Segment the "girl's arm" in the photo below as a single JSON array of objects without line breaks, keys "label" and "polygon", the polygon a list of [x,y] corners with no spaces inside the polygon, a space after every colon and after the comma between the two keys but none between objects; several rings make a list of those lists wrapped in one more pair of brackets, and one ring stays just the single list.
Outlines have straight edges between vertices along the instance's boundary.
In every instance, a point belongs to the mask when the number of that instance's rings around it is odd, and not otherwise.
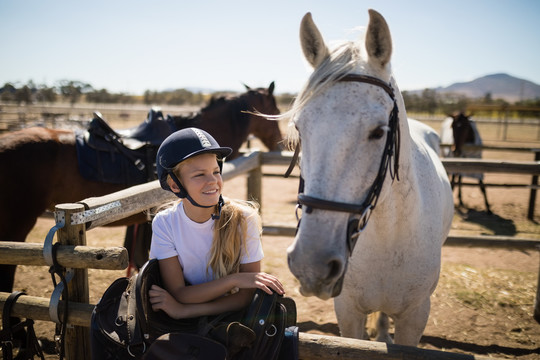
[{"label": "girl's arm", "polygon": [[194,304],[205,303],[221,297],[228,292],[235,288],[244,289],[249,289],[260,288],[270,294],[273,290],[279,294],[283,294],[284,290],[282,284],[275,276],[260,272],[260,261],[247,264],[241,264],[239,273],[232,274],[219,279],[196,285],[189,286],[185,286],[182,269],[176,257],[160,260],[159,261],[160,270],[165,289],[179,302],[186,304]]},{"label": "girl's arm", "polygon": [[[220,279],[197,285],[185,286],[184,281],[180,281],[169,273],[165,275],[163,271],[172,270],[174,266],[169,259],[165,259],[164,266],[162,271],[161,264],[164,260],[160,260],[160,269],[165,286],[171,281],[182,282],[181,286],[175,286],[175,292],[161,288],[155,285],[150,290],[149,295],[153,310],[163,310],[170,316],[176,319],[218,314],[228,311],[240,310],[248,305],[252,299],[255,288],[260,288],[269,293],[273,290],[280,294],[284,293],[283,287],[279,280],[274,276],[260,272],[260,262],[240,265],[240,273],[230,275]],[[222,295],[234,288],[239,288],[239,292],[226,296]]]},{"label": "girl's arm", "polygon": [[215,315],[230,311],[235,311],[240,310],[248,305],[252,298],[254,289],[242,289],[233,295],[223,296],[210,302],[194,304],[183,304],[175,300],[166,290],[154,285],[153,285],[149,292],[151,305],[154,311],[162,310],[167,313],[170,317],[176,319],[196,317],[206,315]]}]

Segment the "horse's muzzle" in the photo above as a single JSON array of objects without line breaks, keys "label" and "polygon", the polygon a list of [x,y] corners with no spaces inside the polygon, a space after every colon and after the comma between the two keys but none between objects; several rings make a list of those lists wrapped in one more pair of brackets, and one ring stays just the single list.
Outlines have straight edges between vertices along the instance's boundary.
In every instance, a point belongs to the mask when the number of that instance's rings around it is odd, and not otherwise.
[{"label": "horse's muzzle", "polygon": [[337,296],[341,293],[344,276],[346,272],[348,258],[345,256],[341,256],[334,252],[323,254],[314,252],[312,248],[305,250],[298,246],[298,242],[296,240],[288,250],[288,262],[289,268],[293,274],[300,282],[300,291],[303,296],[316,296],[324,300]]}]

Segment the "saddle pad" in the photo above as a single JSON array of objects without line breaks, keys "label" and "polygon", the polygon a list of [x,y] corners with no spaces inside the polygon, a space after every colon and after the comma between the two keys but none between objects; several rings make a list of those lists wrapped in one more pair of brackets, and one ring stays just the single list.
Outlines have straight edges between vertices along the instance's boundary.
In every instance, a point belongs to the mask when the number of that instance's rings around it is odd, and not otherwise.
[{"label": "saddle pad", "polygon": [[[146,146],[136,150],[124,149],[129,152],[130,158],[113,146],[91,146],[86,140],[88,137],[87,132],[76,132],[76,146],[79,169],[82,176],[88,180],[116,184],[121,184],[129,186],[144,183],[155,178],[155,160],[157,148]],[[135,164],[136,160],[140,161],[138,168]]]},{"label": "saddle pad", "polygon": [[170,333],[161,336],[152,343],[147,352],[143,357],[143,360],[171,360],[175,359],[210,360],[225,360],[227,356],[227,352],[225,346],[218,342],[208,338],[194,334],[180,333]]}]

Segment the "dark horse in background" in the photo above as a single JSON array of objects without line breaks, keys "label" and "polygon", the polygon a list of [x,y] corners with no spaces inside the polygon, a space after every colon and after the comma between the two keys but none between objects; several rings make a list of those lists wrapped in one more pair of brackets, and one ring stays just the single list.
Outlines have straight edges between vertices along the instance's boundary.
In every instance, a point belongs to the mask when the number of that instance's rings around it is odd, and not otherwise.
[{"label": "dark horse in background", "polygon": [[[54,210],[55,204],[75,202],[90,197],[100,196],[121,190],[129,186],[125,184],[115,184],[89,180],[81,175],[79,168],[75,132],[68,130],[51,129],[40,127],[34,127],[0,135],[0,241],[11,241],[24,242],[39,217],[47,210]],[[269,150],[280,150],[282,137],[277,122],[258,116],[257,113],[272,115],[280,114],[273,95],[274,87],[273,81],[268,89],[264,88],[252,89],[246,86],[247,91],[237,96],[213,99],[209,104],[198,112],[189,116],[169,116],[168,121],[175,125],[177,129],[194,126],[204,129],[213,135],[221,145],[233,147],[234,151],[233,156],[238,156],[238,149],[251,133],[259,138]],[[0,264],[0,292],[12,292],[16,266]],[[114,225],[129,225],[147,223],[146,215],[141,214],[115,223]],[[116,134],[130,134],[138,132],[136,128]]]},{"label": "dark horse in background", "polygon": [[[443,156],[447,157],[476,158],[482,158],[482,153],[481,148],[466,149],[466,146],[471,146],[482,147],[482,141],[475,122],[471,119],[471,115],[465,115],[462,111],[451,115],[443,122],[441,130],[441,143],[452,144],[452,148],[443,152]],[[458,189],[458,194],[459,206],[464,207],[462,196],[462,176],[474,178],[478,180],[478,184],[483,195],[487,213],[492,215],[487,197],[486,189],[483,180],[483,174],[469,174],[463,175],[459,173],[453,173],[451,176],[451,185],[453,190],[457,183]]]}]

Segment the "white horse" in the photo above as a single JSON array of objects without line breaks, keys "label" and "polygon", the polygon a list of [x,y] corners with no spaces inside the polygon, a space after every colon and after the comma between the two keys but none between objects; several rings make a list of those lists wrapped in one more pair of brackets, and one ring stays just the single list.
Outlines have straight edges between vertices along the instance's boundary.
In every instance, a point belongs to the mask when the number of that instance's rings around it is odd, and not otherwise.
[{"label": "white horse", "polygon": [[[330,52],[308,12],[302,20],[300,35],[303,52],[314,71],[291,109],[293,123],[298,131],[302,152],[300,167],[306,185],[297,198],[303,213],[294,242],[288,249],[288,260],[291,271],[299,280],[301,293],[306,296],[315,295],[324,300],[335,296],[335,309],[342,336],[364,338],[366,314],[379,310],[394,319],[395,327],[394,341],[399,344],[417,346],[426,325],[430,310],[430,296],[438,282],[441,259],[441,249],[450,229],[454,209],[448,177],[435,149],[428,145],[427,139],[439,138],[434,130],[418,122],[408,122],[402,97],[391,74],[390,63],[392,49],[390,31],[383,17],[375,11],[369,10],[370,19],[365,38],[365,50],[359,43],[345,42]],[[387,317],[384,328],[380,329],[378,340],[390,342]]]}]

